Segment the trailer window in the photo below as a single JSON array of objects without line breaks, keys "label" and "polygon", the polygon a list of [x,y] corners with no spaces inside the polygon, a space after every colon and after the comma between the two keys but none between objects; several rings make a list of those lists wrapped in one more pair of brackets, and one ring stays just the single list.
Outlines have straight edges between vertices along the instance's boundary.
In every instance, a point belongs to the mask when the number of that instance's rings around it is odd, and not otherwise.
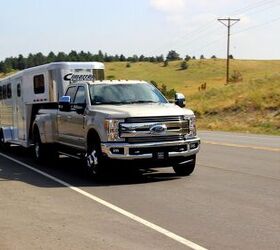
[{"label": "trailer window", "polygon": [[17,84],[17,96],[20,97],[21,95],[21,85],[19,84]]},{"label": "trailer window", "polygon": [[33,80],[34,88],[34,93],[37,94],[44,93],[45,91],[44,79],[44,75],[42,74],[40,75],[38,75],[34,76]]},{"label": "trailer window", "polygon": [[3,85],[3,99],[6,99],[7,97],[7,93],[6,89],[7,89],[6,85]]},{"label": "trailer window", "polygon": [[7,83],[7,98],[11,98],[12,97],[11,84],[10,82],[8,85]]},{"label": "trailer window", "polygon": [[0,100],[4,99],[3,98],[3,88],[4,87],[0,86]]}]

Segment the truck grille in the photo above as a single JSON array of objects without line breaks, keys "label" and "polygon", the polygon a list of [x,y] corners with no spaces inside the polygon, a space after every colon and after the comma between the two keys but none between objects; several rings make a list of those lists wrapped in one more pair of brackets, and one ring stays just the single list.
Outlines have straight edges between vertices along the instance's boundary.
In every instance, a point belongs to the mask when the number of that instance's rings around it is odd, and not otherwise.
[{"label": "truck grille", "polygon": [[131,143],[159,142],[170,141],[184,140],[185,135],[189,134],[189,119],[184,119],[184,116],[162,116],[160,117],[139,117],[127,118],[124,123],[120,123],[120,137],[125,138],[126,142]]},{"label": "truck grille", "polygon": [[130,137],[126,138],[126,142],[131,143],[143,143],[156,142],[160,142],[173,141],[184,140],[184,136],[182,135],[177,135],[173,136],[160,136],[142,137]]},{"label": "truck grille", "polygon": [[158,122],[175,121],[179,121],[183,120],[184,117],[182,116],[163,116],[159,117],[133,117],[127,118],[126,117],[125,122],[130,123],[141,123],[154,122]]}]

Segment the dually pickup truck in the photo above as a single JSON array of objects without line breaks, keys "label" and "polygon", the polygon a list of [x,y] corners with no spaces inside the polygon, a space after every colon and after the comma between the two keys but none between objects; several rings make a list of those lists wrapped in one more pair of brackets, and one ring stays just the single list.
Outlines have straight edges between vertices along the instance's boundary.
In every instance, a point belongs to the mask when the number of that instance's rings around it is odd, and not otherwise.
[{"label": "dually pickup truck", "polygon": [[193,172],[196,162],[196,155],[200,148],[200,140],[197,136],[194,113],[188,109],[183,109],[185,98],[178,92],[175,97],[175,103],[170,103],[153,85],[143,81],[103,81],[71,83],[68,87],[64,96],[60,98],[57,108],[39,110],[32,126],[35,156],[38,161],[42,161],[59,153],[82,159],[88,170],[94,175],[98,175],[105,165],[113,166],[120,163],[129,163],[131,167],[136,166],[140,168],[171,166],[177,175],[189,175]]}]

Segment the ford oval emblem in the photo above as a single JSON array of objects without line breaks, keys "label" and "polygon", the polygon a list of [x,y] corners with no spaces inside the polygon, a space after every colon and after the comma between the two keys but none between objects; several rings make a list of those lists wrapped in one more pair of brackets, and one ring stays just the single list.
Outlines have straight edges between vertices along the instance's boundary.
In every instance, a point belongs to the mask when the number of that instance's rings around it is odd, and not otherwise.
[{"label": "ford oval emblem", "polygon": [[154,126],[150,127],[150,133],[153,134],[161,134],[166,132],[167,128],[168,127],[164,124],[162,125],[156,124],[158,125],[152,125]]}]

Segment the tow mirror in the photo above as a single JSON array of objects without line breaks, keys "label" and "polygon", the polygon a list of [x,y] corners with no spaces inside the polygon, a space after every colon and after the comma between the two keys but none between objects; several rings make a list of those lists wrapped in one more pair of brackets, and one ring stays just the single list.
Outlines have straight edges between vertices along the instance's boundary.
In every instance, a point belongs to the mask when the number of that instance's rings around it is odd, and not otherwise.
[{"label": "tow mirror", "polygon": [[175,96],[175,104],[182,108],[185,107],[185,100],[186,100],[184,95],[181,93],[176,93]]},{"label": "tow mirror", "polygon": [[71,110],[71,97],[69,96],[62,96],[61,98],[60,96],[59,103],[59,110],[61,111],[65,111],[67,112]]}]

